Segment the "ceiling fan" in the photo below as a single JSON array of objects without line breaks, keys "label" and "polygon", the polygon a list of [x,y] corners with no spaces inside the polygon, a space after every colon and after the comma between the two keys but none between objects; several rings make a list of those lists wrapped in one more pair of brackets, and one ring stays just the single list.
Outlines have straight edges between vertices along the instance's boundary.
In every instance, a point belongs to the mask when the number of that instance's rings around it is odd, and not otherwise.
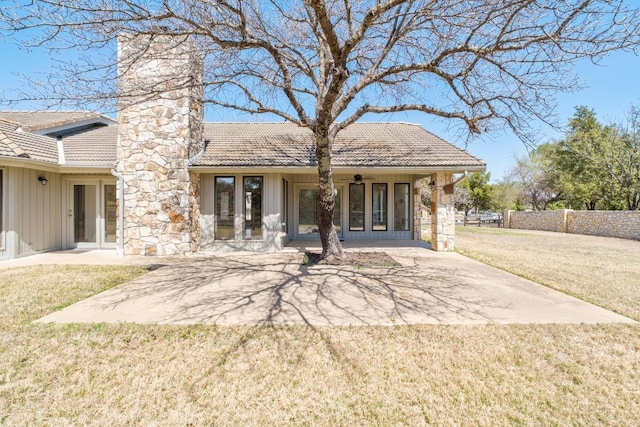
[{"label": "ceiling fan", "polygon": [[354,177],[348,178],[340,178],[339,181],[345,181],[352,182],[356,184],[361,184],[365,181],[370,181],[376,179],[374,177],[364,176],[360,174],[356,174],[352,176]]}]

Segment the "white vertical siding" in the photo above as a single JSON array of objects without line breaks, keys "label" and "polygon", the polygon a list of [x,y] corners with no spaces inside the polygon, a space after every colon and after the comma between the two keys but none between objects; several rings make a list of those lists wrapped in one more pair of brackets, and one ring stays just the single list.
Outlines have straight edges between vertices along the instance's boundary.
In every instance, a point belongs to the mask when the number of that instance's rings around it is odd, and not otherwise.
[{"label": "white vertical siding", "polygon": [[[4,226],[5,230],[4,249],[0,251],[0,259],[12,258],[38,252],[60,249],[62,245],[61,216],[62,198],[62,187],[60,174],[28,169],[12,167],[4,167],[4,203],[5,207],[4,216]],[[42,185],[38,180],[38,176],[45,176],[48,181],[47,185]]]},{"label": "white vertical siding", "polygon": [[[255,174],[248,172],[241,174],[201,174],[201,217],[200,221],[201,229],[201,249],[225,251],[238,250],[276,251],[281,249],[280,229],[281,174]],[[236,240],[215,240],[215,202],[214,185],[216,176],[234,176],[236,185],[235,204],[235,216]],[[263,239],[251,240],[242,239],[244,207],[243,176],[263,176]]]}]

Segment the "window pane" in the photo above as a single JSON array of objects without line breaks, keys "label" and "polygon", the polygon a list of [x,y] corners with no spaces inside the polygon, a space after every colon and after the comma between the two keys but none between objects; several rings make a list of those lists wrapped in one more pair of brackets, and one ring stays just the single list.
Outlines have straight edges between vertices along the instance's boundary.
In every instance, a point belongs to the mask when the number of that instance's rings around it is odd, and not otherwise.
[{"label": "window pane", "polygon": [[299,235],[316,233],[318,232],[317,225],[317,190],[313,189],[300,189],[298,194],[299,200],[299,210],[298,233]]},{"label": "window pane", "polygon": [[282,188],[281,211],[281,231],[286,234],[288,231],[288,207],[289,203],[288,194],[288,181],[282,178]]},{"label": "window pane", "polygon": [[262,203],[263,181],[263,177],[244,177],[244,188],[245,200],[244,217],[245,215],[244,236],[245,239],[262,239]]},{"label": "window pane", "polygon": [[372,229],[375,231],[387,231],[387,183],[374,183],[372,186]]},{"label": "window pane", "polygon": [[74,243],[96,242],[96,185],[74,185]]},{"label": "window pane", "polygon": [[[317,201],[318,193],[317,189],[300,189],[298,192],[298,205],[299,209],[298,214],[298,234],[301,235],[318,233],[317,218]],[[342,191],[338,188],[334,209],[333,222],[337,233],[341,233],[341,203]]]},{"label": "window pane", "polygon": [[224,240],[235,239],[234,222],[235,213],[234,206],[235,177],[215,177],[215,213],[216,217],[215,226],[215,239]]},{"label": "window pane", "polygon": [[410,231],[410,205],[409,184],[394,184],[394,231]]},{"label": "window pane", "polygon": [[116,237],[117,221],[116,216],[117,209],[116,194],[116,185],[104,185],[104,210],[105,208],[104,217],[104,224],[105,228],[104,233],[104,241],[108,243],[116,243]]},{"label": "window pane", "polygon": [[364,210],[365,202],[364,204],[365,195],[364,184],[349,183],[349,231],[364,231],[364,227],[365,217]]}]

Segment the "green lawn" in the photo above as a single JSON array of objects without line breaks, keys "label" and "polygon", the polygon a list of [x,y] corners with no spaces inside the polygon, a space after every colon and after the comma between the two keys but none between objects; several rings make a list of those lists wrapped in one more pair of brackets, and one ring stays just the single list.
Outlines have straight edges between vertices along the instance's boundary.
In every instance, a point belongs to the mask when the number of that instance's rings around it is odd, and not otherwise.
[{"label": "green lawn", "polygon": [[640,418],[640,327],[631,325],[589,325],[421,326],[316,328],[306,327],[230,327],[81,324],[61,325],[29,323],[44,314],[143,273],[140,267],[59,266],[0,270],[0,425],[134,425],[181,426],[346,425],[628,425]]}]

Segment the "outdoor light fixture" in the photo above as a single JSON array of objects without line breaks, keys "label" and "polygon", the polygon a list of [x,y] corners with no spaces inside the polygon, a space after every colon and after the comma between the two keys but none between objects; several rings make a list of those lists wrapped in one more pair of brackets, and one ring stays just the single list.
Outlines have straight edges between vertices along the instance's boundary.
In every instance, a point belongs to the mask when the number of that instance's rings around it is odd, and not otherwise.
[{"label": "outdoor light fixture", "polygon": [[361,174],[358,174],[354,175],[354,180],[355,184],[362,184],[362,180],[363,178]]},{"label": "outdoor light fixture", "polygon": [[428,184],[429,188],[433,189],[436,185],[435,179],[434,181],[432,178]]},{"label": "outdoor light fixture", "polygon": [[48,181],[48,179],[43,176],[39,176],[38,179],[39,182],[43,185],[47,185]]}]

